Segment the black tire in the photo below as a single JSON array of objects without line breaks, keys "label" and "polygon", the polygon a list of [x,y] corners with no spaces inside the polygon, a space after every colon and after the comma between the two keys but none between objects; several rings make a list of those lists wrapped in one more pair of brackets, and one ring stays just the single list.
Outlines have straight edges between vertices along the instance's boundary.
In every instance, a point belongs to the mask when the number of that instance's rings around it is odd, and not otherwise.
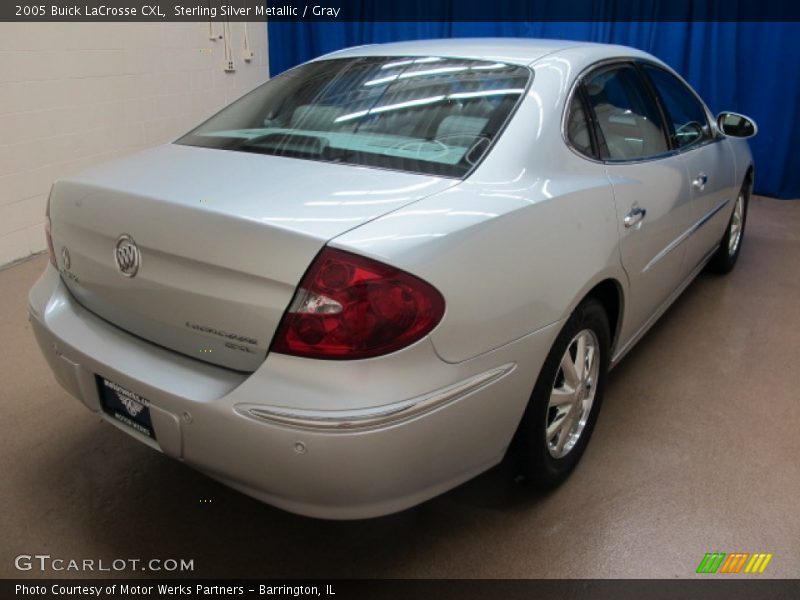
[{"label": "black tire", "polygon": [[738,240],[732,249],[731,238],[735,233],[735,222],[737,218],[737,204],[735,204],[727,227],[717,250],[708,264],[708,271],[719,274],[727,274],[734,268],[739,256],[743,242],[749,202],[752,190],[752,181],[749,174],[736,198],[736,203],[742,201],[742,210],[738,232]]},{"label": "black tire", "polygon": [[[596,299],[588,298],[573,312],[554,343],[537,379],[530,400],[515,437],[515,448],[519,471],[535,487],[544,490],[554,488],[566,479],[579,461],[590,439],[603,399],[610,359],[610,335],[608,318],[604,308]],[[576,336],[586,330],[594,334],[599,356],[597,377],[593,384],[594,398],[582,429],[570,450],[564,456],[556,457],[551,451],[551,441],[546,439],[546,427],[559,410],[549,406],[550,396],[554,388],[564,384],[562,364],[562,359],[570,347],[571,357]]]}]

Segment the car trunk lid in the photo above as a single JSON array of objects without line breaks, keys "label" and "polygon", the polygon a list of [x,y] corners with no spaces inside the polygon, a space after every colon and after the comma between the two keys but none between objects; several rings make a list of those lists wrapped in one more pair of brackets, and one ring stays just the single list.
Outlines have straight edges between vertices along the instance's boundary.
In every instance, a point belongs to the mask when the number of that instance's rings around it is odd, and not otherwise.
[{"label": "car trunk lid", "polygon": [[[125,158],[56,183],[51,198],[52,235],[62,277],[75,298],[89,310],[130,333],[198,359],[237,370],[252,371],[265,359],[273,334],[303,274],[326,241],[377,217],[455,184],[452,179],[303,160],[175,145],[166,145]],[[138,271],[125,273],[128,259],[138,254]]]}]

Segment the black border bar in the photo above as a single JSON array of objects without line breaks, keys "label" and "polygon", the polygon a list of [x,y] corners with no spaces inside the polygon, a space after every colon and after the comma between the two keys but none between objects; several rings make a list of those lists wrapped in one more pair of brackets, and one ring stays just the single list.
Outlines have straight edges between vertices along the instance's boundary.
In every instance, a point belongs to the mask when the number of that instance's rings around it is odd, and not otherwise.
[{"label": "black border bar", "polygon": [[800,3],[795,0],[371,0],[3,0],[0,4],[0,21],[52,22],[173,21],[320,21],[377,22],[399,21],[524,22],[561,21],[565,22],[664,21],[800,21]]},{"label": "black border bar", "polygon": [[604,600],[674,600],[691,599],[716,600],[747,599],[794,600],[800,596],[800,579],[774,580],[741,576],[719,577],[699,576],[693,579],[649,580],[468,580],[462,579],[440,580],[271,580],[265,579],[211,580],[197,579],[159,580],[25,579],[1,580],[0,595],[4,600],[15,598],[75,599],[80,598],[127,598],[145,600],[185,598],[194,600],[199,598],[220,599],[235,598],[246,600],[273,598],[322,598],[328,600],[409,600],[413,599],[462,600],[484,599],[491,600],[577,600],[585,598]]}]

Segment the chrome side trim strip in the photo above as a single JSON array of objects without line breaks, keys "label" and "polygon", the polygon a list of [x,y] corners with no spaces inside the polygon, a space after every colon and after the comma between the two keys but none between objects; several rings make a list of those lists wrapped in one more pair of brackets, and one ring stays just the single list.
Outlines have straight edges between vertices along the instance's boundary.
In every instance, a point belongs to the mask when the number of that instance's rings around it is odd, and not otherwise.
[{"label": "chrome side trim strip", "polygon": [[725,207],[731,201],[726,198],[698,221],[671,242],[647,263],[642,272],[646,272],[697,231],[715,215]]},{"label": "chrome side trim strip", "polygon": [[343,410],[311,410],[282,407],[246,404],[235,405],[235,410],[241,415],[277,424],[306,429],[321,430],[336,433],[383,426],[415,417],[457,400],[503,377],[515,369],[517,363],[508,363],[498,367],[422,396],[386,405],[361,409]]}]

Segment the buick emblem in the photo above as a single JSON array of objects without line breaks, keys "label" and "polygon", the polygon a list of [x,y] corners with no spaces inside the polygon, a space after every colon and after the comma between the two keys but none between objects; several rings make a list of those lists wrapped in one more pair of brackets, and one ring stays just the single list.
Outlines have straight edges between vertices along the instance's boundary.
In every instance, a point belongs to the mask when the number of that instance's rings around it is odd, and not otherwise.
[{"label": "buick emblem", "polygon": [[143,410],[144,406],[138,402],[130,398],[122,396],[118,394],[117,395],[120,401],[127,411],[131,417],[135,417]]},{"label": "buick emblem", "polygon": [[134,277],[137,273],[141,264],[141,257],[139,249],[133,239],[129,235],[125,234],[119,237],[117,241],[114,256],[115,263],[120,272],[125,276],[130,278]]}]

